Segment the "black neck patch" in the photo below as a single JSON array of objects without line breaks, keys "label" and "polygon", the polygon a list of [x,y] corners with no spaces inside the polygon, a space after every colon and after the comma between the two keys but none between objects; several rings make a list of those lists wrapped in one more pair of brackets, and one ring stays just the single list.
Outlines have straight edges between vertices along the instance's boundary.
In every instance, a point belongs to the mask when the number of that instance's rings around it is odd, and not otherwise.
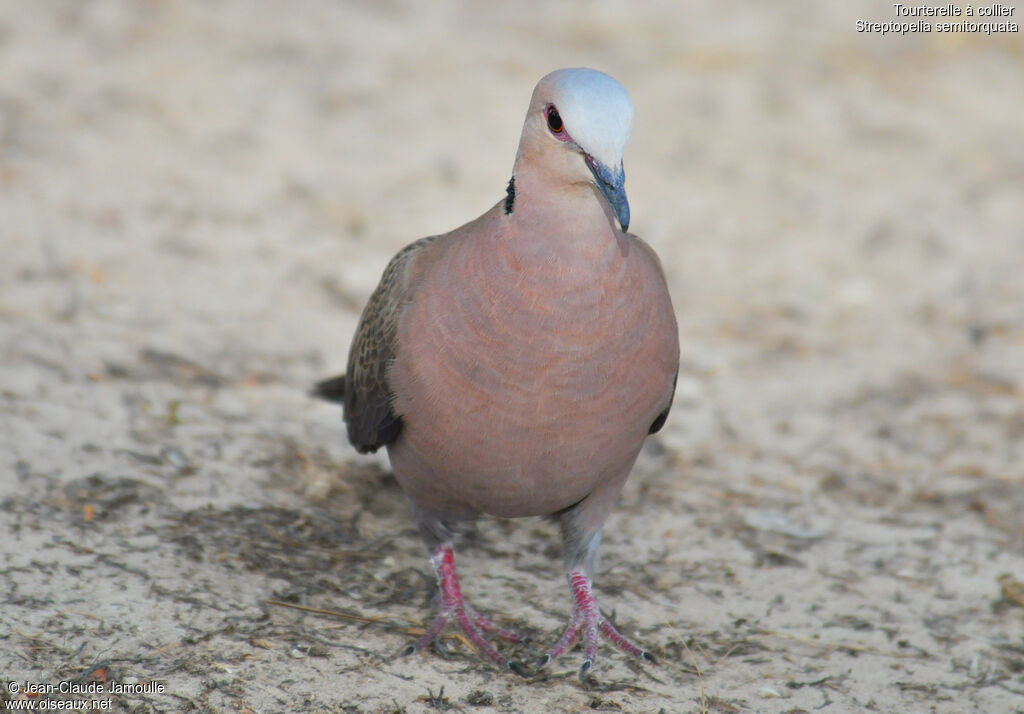
[{"label": "black neck patch", "polygon": [[507,186],[506,193],[507,193],[504,204],[504,211],[505,215],[510,215],[513,211],[516,193],[515,190],[515,180],[513,175]]}]

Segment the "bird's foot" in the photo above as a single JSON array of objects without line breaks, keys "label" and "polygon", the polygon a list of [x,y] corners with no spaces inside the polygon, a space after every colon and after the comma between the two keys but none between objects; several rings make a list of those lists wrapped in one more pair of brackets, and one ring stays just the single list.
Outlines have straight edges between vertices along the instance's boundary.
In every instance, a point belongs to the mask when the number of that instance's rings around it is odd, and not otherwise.
[{"label": "bird's foot", "polygon": [[485,656],[500,667],[508,666],[506,658],[498,652],[484,636],[485,633],[509,642],[517,642],[522,639],[516,632],[501,627],[485,616],[475,611],[463,598],[454,562],[454,552],[451,544],[443,544],[435,550],[432,559],[439,583],[439,613],[421,637],[406,649],[405,654],[411,654],[428,646],[441,632],[449,621],[453,621],[458,625],[468,640]]},{"label": "bird's foot", "polygon": [[552,648],[540,658],[537,667],[541,668],[571,649],[578,639],[582,639],[584,650],[584,660],[579,671],[579,678],[584,679],[596,659],[599,635],[606,639],[617,648],[631,656],[655,662],[654,656],[636,645],[619,633],[613,625],[601,613],[593,594],[591,580],[584,572],[576,570],[567,575],[574,601],[574,610],[569,623],[562,635]]}]

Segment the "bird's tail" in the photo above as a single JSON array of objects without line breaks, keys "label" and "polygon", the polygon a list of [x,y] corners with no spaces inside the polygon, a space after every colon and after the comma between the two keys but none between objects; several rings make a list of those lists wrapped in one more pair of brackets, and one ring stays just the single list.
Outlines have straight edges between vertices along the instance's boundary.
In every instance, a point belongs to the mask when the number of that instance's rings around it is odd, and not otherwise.
[{"label": "bird's tail", "polygon": [[315,383],[309,395],[327,401],[342,404],[344,400],[346,375],[341,375]]}]

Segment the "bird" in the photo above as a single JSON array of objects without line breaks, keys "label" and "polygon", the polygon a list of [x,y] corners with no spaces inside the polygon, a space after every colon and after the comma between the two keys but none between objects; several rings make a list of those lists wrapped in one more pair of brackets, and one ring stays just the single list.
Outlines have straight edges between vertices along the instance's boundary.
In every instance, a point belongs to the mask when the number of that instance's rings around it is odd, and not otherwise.
[{"label": "bird", "polygon": [[537,662],[538,670],[583,642],[582,680],[592,670],[602,638],[629,656],[655,661],[654,655],[624,637],[600,611],[593,589],[595,559],[603,527],[647,437],[663,427],[673,402],[680,355],[677,323],[663,268],[653,248],[628,231],[630,219],[622,157],[633,123],[633,105],[625,88],[608,74],[589,68],[566,68],[544,75],[533,91],[505,196],[479,217],[450,232],[417,240],[398,252],[388,264],[357,325],[344,375],[317,383],[313,395],[341,404],[350,442],[360,454],[386,448],[394,475],[404,491],[437,577],[439,612],[407,654],[426,648],[449,623],[460,628],[479,653],[497,665],[515,668],[487,637],[515,642],[520,637],[473,609],[463,595],[455,564],[455,538],[482,515],[501,518],[550,517],[558,521],[573,609],[563,633]]}]

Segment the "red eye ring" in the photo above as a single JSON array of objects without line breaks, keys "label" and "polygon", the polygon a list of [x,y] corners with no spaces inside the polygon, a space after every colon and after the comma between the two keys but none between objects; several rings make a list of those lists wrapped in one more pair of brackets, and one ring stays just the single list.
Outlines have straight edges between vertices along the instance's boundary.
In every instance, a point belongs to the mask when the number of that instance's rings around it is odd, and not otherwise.
[{"label": "red eye ring", "polygon": [[553,105],[549,105],[546,110],[546,116],[548,128],[553,134],[557,135],[564,132],[564,125],[557,110]]}]

